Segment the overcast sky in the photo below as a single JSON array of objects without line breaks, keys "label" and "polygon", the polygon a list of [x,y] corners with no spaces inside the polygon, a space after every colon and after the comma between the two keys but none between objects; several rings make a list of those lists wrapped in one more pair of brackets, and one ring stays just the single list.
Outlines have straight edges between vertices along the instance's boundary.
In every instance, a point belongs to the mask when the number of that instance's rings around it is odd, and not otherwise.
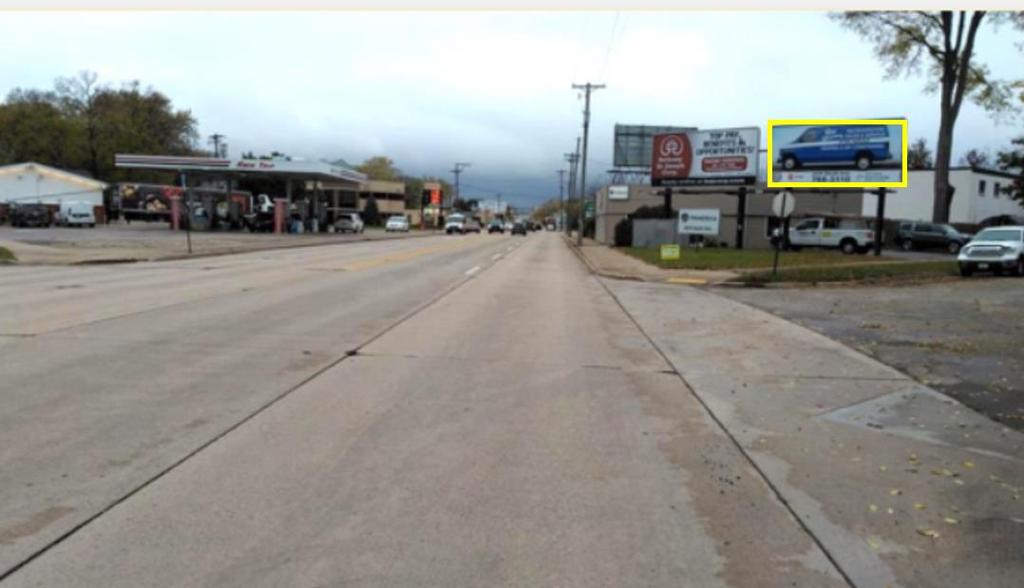
[{"label": "overcast sky", "polygon": [[[402,12],[4,13],[5,34],[0,43],[0,92],[19,87],[51,88],[54,78],[89,68],[111,83],[136,79],[167,94],[178,108],[190,108],[204,137],[216,131],[227,135],[232,154],[277,150],[308,158],[343,158],[355,164],[372,155],[389,155],[404,172],[447,176],[455,160],[473,163],[463,176],[463,195],[489,197],[498,191],[509,201],[528,205],[558,192],[557,171],[579,132],[583,104],[569,85],[574,82],[604,82],[607,88],[593,94],[589,177],[604,180],[612,159],[612,133],[615,122],[702,127],[765,126],[768,118],[909,117],[911,138],[925,137],[933,150],[938,122],[937,96],[923,93],[924,79],[916,77],[886,82],[868,44],[819,13],[597,12],[515,13]],[[974,105],[965,105],[957,125],[954,162],[966,148],[999,149],[1024,130],[1021,121],[998,125]],[[1024,55],[1015,45],[1023,36],[1011,28],[986,29],[978,40],[978,53],[998,77],[1009,78],[1024,72]]]}]

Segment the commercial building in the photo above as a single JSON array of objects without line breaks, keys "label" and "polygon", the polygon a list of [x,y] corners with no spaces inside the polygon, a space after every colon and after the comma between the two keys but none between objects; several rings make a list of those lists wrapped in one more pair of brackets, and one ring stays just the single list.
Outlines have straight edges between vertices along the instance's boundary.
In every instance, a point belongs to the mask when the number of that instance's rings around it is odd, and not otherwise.
[{"label": "commercial building", "polygon": [[[949,221],[953,223],[975,224],[991,217],[1003,215],[1024,216],[1024,207],[1003,191],[1017,176],[996,170],[964,166],[951,168],[950,183],[955,190],[951,205]],[[933,217],[934,198],[934,169],[910,170],[908,174],[908,188],[894,190],[886,198],[886,218],[900,220],[931,221]],[[878,200],[874,194],[865,193],[862,207],[863,215],[873,215]]]},{"label": "commercial building", "polygon": [[103,207],[103,194],[107,184],[88,177],[33,162],[27,162],[0,167],[0,205],[6,206],[19,203],[41,203],[58,210],[62,202],[85,202],[92,205],[98,219],[102,219]]},{"label": "commercial building", "polygon": [[[643,184],[624,186],[606,186],[597,191],[595,211],[595,241],[609,245],[614,244],[615,225],[643,206],[663,206],[664,198],[660,193],[662,189]],[[721,215],[720,230],[715,240],[735,248],[737,221],[738,195],[713,188],[689,188],[685,194],[676,190],[672,197],[672,208],[718,209]],[[743,246],[747,248],[770,248],[770,233],[776,226],[776,219],[772,212],[772,200],[778,192],[760,185],[750,187],[747,196]],[[860,190],[836,190],[828,192],[797,193],[794,214],[826,214],[861,215],[863,195]]]},{"label": "commercial building", "polygon": [[[373,180],[364,180],[354,187],[350,183],[328,182],[319,182],[318,186],[321,192],[325,193],[329,202],[334,208],[351,209],[364,211],[371,197],[375,200],[379,212],[382,217],[405,214],[405,195],[406,187],[404,182]],[[311,181],[306,188],[311,191],[315,188]]]}]

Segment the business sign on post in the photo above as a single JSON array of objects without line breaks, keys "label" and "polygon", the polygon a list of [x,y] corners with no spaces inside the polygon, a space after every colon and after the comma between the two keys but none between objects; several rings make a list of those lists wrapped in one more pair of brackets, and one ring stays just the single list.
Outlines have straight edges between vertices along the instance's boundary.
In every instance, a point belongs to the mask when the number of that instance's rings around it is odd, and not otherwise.
[{"label": "business sign on post", "polygon": [[622,185],[614,185],[608,187],[608,200],[627,200],[629,195],[629,187]]},{"label": "business sign on post", "polygon": [[662,244],[660,247],[660,258],[664,261],[676,261],[680,259],[681,250],[679,244]]},{"label": "business sign on post", "polygon": [[659,134],[654,136],[652,144],[651,169],[652,185],[665,187],[699,185],[750,185],[756,182],[758,171],[758,153],[760,142],[760,129],[756,127],[689,131]]},{"label": "business sign on post", "polygon": [[801,119],[797,120],[768,120],[768,187],[874,188],[907,186],[907,119]]},{"label": "business sign on post", "polygon": [[678,219],[678,234],[701,235],[718,235],[720,228],[720,209],[680,209]]}]

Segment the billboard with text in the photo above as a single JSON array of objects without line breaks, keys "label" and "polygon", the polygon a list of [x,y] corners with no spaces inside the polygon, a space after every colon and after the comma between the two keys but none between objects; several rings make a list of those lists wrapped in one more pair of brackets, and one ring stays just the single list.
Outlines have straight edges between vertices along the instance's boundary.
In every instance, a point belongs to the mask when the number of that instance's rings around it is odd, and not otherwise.
[{"label": "billboard with text", "polygon": [[758,127],[705,130],[696,130],[655,135],[652,144],[651,167],[651,184],[656,186],[729,185],[745,185],[754,184],[758,174],[760,131]]}]

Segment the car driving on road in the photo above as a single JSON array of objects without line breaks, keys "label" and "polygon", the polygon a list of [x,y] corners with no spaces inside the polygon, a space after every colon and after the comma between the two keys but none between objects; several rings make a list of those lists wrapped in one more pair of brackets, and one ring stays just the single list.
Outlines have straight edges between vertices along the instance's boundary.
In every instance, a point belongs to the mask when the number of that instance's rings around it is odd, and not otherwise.
[{"label": "car driving on road", "polygon": [[526,226],[523,222],[518,221],[512,224],[511,235],[519,235],[528,236],[528,230]]},{"label": "car driving on road", "polygon": [[489,234],[498,233],[504,234],[505,229],[503,223],[499,220],[492,220],[489,224],[487,230]]},{"label": "car driving on road", "polygon": [[957,254],[963,246],[970,241],[971,235],[959,232],[956,228],[947,224],[924,222],[905,222],[900,224],[895,241],[903,250],[908,251],[918,248],[942,248],[953,254]]},{"label": "car driving on road", "polygon": [[978,271],[991,271],[998,276],[1006,271],[1018,276],[1024,276],[1024,226],[1003,226],[983,229],[965,246],[959,251],[958,262],[961,275],[967,277]]},{"label": "car driving on road", "polygon": [[385,226],[385,232],[408,232],[410,229],[410,224],[408,218],[403,215],[396,215],[389,218]]}]

